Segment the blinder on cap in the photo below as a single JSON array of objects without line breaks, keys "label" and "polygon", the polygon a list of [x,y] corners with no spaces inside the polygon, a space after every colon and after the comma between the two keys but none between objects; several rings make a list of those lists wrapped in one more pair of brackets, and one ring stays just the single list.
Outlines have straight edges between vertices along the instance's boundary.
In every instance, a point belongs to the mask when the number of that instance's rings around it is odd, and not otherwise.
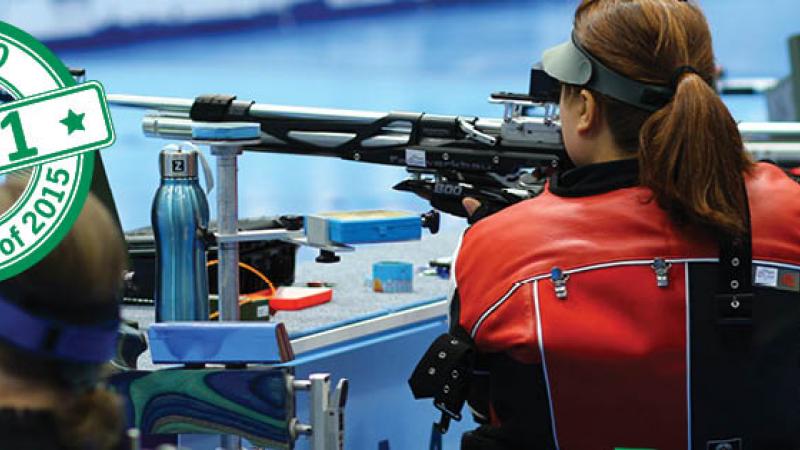
[{"label": "blinder on cap", "polygon": [[581,86],[586,84],[590,81],[592,74],[592,67],[591,62],[570,40],[555,47],[550,48],[543,53],[542,60],[543,69],[547,74],[563,83]]},{"label": "blinder on cap", "polygon": [[674,90],[664,86],[643,83],[626,77],[608,68],[582,47],[573,31],[571,40],[549,49],[544,52],[542,62],[544,71],[550,76],[563,83],[585,87],[640,109],[651,111],[656,111],[666,105],[673,98]]}]

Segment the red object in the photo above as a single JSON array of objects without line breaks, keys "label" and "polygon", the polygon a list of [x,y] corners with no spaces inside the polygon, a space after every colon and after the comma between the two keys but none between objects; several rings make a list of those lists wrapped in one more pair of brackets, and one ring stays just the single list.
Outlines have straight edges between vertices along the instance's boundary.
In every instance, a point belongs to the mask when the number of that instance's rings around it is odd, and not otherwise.
[{"label": "red object", "polygon": [[[275,311],[290,310],[300,310],[326,303],[332,299],[333,290],[329,288],[309,287],[278,287],[276,294],[269,299],[269,305],[270,309]],[[267,289],[249,295],[254,296],[259,295],[268,296],[271,290]]]},{"label": "red object", "polygon": [[[675,226],[645,188],[632,187],[583,198],[557,197],[548,190],[536,198],[519,203],[475,224],[464,237],[455,265],[460,304],[460,326],[470,334],[481,353],[505,353],[523,364],[542,363],[552,410],[553,428],[560,448],[571,450],[611,449],[619,446],[685,450],[690,426],[688,390],[687,320],[688,284],[687,263],[675,261],[669,270],[669,284],[659,288],[651,263],[654,258],[677,259],[715,259],[719,254],[713,238],[687,232]],[[800,265],[800,242],[798,186],[776,167],[759,163],[747,181],[752,221],[754,259]],[[553,267],[572,272],[565,283],[567,294],[560,299],[550,272]]]},{"label": "red object", "polygon": [[797,278],[795,274],[791,273],[788,273],[784,274],[781,280],[781,285],[786,287],[795,288],[797,287]]},{"label": "red object", "polygon": [[800,176],[800,167],[795,167],[797,168],[790,169],[789,171],[792,175],[799,176]]}]

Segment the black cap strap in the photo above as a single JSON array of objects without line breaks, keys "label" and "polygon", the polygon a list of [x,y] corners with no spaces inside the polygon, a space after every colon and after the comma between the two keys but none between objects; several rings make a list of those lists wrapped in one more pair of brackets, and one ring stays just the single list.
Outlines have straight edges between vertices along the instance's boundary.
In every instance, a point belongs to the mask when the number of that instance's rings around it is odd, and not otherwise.
[{"label": "black cap strap", "polygon": [[592,74],[590,79],[584,86],[630,105],[644,110],[653,112],[663,107],[670,102],[674,94],[674,90],[669,87],[645,83],[629,78],[617,72],[606,66],[583,47],[577,38],[577,33],[573,29],[572,38],[572,43],[592,65]]}]

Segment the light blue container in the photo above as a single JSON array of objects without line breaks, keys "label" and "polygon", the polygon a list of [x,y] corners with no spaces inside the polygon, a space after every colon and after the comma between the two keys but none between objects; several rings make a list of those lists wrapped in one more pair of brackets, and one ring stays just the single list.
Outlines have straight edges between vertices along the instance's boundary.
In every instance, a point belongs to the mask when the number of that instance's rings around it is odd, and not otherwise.
[{"label": "light blue container", "polygon": [[358,211],[334,213],[325,213],[318,215],[328,220],[328,229],[330,241],[342,244],[352,244],[398,242],[414,240],[420,240],[422,224],[419,214],[397,211],[371,210],[373,211]]},{"label": "light blue container", "polygon": [[203,236],[209,225],[209,209],[206,197],[198,182],[198,151],[194,148],[185,150],[173,144],[164,148],[160,154],[161,183],[156,193],[152,207],[152,224],[156,246],[156,275],[155,286],[156,322],[209,320],[209,306],[206,244]]},{"label": "light blue container", "polygon": [[405,293],[413,291],[413,264],[404,262],[385,261],[373,263],[373,289],[376,292],[393,293]]}]

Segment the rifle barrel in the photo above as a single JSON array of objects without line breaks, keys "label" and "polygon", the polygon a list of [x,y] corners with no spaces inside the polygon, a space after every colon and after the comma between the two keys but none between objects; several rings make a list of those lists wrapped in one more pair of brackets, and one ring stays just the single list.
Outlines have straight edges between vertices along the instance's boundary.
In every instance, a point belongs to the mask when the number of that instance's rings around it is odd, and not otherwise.
[{"label": "rifle barrel", "polygon": [[[147,116],[142,124],[146,135],[177,139],[192,139],[192,122],[189,115],[194,99],[113,94],[108,96],[108,100],[111,105],[158,110],[160,114]],[[248,110],[253,119],[298,122],[333,122],[358,126],[371,124],[378,120],[388,117],[390,113],[367,111],[273,105],[256,103]],[[740,131],[747,142],[751,143],[775,140],[791,141],[788,146],[779,146],[769,149],[778,153],[787,152],[794,154],[800,138],[800,122],[744,122],[739,124]],[[502,124],[502,119],[490,118],[480,118],[475,123],[477,130],[498,135]],[[317,132],[317,138],[330,143],[342,142],[347,136],[342,133],[326,133],[323,126],[318,130],[297,130],[312,135]],[[455,119],[456,116],[437,116],[443,119]],[[392,131],[387,128],[383,133],[390,136]],[[394,133],[395,137],[404,133]],[[264,135],[265,139],[269,140],[268,136]]]}]

